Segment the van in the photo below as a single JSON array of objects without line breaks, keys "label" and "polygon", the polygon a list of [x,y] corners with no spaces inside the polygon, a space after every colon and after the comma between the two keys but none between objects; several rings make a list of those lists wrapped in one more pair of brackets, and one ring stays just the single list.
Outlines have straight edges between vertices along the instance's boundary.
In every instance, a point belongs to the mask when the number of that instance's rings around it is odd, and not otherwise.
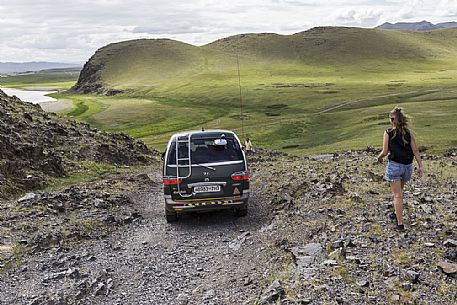
[{"label": "van", "polygon": [[190,131],[173,135],[169,140],[166,151],[163,155],[163,181],[165,205],[165,214],[167,222],[177,221],[179,215],[184,213],[224,209],[232,209],[239,216],[245,216],[247,212],[249,195],[249,176],[246,158],[239,140],[235,133],[227,130]]}]

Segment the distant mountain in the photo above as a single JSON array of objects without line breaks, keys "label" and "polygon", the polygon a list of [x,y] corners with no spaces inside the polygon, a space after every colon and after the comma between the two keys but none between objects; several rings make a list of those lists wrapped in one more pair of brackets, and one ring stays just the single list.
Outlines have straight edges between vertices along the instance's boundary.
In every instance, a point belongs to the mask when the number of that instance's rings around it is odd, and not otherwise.
[{"label": "distant mountain", "polygon": [[81,66],[77,64],[66,63],[50,62],[19,62],[21,63],[15,62],[0,62],[0,73],[20,73],[32,71],[37,71],[51,69],[72,68],[76,68]]},{"label": "distant mountain", "polygon": [[440,28],[452,28],[457,27],[457,22],[445,22],[443,23],[439,23],[435,25],[439,27]]},{"label": "distant mountain", "polygon": [[421,31],[425,31],[457,27],[457,22],[449,22],[434,24],[430,22],[423,20],[424,21],[416,22],[399,22],[394,24],[387,22],[383,23],[383,24],[376,27],[376,28],[381,29],[396,29],[400,30]]}]

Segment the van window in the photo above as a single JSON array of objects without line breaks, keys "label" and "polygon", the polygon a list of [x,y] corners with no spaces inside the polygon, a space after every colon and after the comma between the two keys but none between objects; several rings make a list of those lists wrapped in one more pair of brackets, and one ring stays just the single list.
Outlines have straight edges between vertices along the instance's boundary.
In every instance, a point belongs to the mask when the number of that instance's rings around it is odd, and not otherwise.
[{"label": "van window", "polygon": [[[226,138],[228,144],[223,146],[213,144],[217,138],[198,138],[196,139],[191,139],[191,163],[196,164],[222,162],[243,160],[241,148],[237,140],[228,138]],[[173,141],[169,151],[167,163],[170,164],[176,164],[176,142]],[[187,143],[179,143],[179,154],[178,158],[188,158],[188,150]],[[179,165],[188,165],[187,160],[180,160]]]}]

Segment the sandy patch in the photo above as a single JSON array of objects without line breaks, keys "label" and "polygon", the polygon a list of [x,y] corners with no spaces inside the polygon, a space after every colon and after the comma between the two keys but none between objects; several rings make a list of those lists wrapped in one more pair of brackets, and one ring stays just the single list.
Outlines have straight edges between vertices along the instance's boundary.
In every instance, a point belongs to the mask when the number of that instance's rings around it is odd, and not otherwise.
[{"label": "sandy patch", "polygon": [[61,112],[72,109],[73,107],[73,103],[71,100],[67,99],[58,99],[57,102],[47,102],[39,103],[39,104],[44,111],[49,112]]}]

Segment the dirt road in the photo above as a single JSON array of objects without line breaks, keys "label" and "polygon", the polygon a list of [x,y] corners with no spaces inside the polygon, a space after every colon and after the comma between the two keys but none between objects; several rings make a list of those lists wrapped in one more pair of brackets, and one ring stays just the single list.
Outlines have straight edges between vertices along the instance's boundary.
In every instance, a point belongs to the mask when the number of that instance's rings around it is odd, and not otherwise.
[{"label": "dirt road", "polygon": [[235,217],[232,211],[223,211],[183,216],[178,222],[171,224],[166,223],[163,212],[163,199],[160,174],[157,169],[147,173],[156,185],[130,194],[136,209],[141,211],[142,217],[135,220],[101,240],[81,241],[71,250],[58,249],[33,256],[16,270],[0,275],[1,291],[0,304],[65,304],[69,303],[92,304],[242,304],[258,295],[260,287],[266,283],[259,282],[270,270],[264,268],[272,257],[267,246],[262,240],[261,228],[269,224],[268,210],[264,202],[254,191],[248,216],[240,218]]},{"label": "dirt road", "polygon": [[4,246],[14,240],[16,245],[8,260],[0,260],[0,304],[197,304],[345,304],[453,304],[456,297],[457,244],[456,240],[457,164],[456,155],[424,158],[428,176],[410,181],[405,190],[405,232],[396,232],[390,191],[382,178],[383,166],[373,162],[376,152],[369,150],[342,154],[320,160],[259,152],[250,157],[251,187],[250,209],[247,217],[237,218],[229,211],[189,215],[170,225],[164,219],[160,168],[119,174],[50,194],[38,194],[35,201],[16,200],[0,206],[0,254],[4,255]]}]

